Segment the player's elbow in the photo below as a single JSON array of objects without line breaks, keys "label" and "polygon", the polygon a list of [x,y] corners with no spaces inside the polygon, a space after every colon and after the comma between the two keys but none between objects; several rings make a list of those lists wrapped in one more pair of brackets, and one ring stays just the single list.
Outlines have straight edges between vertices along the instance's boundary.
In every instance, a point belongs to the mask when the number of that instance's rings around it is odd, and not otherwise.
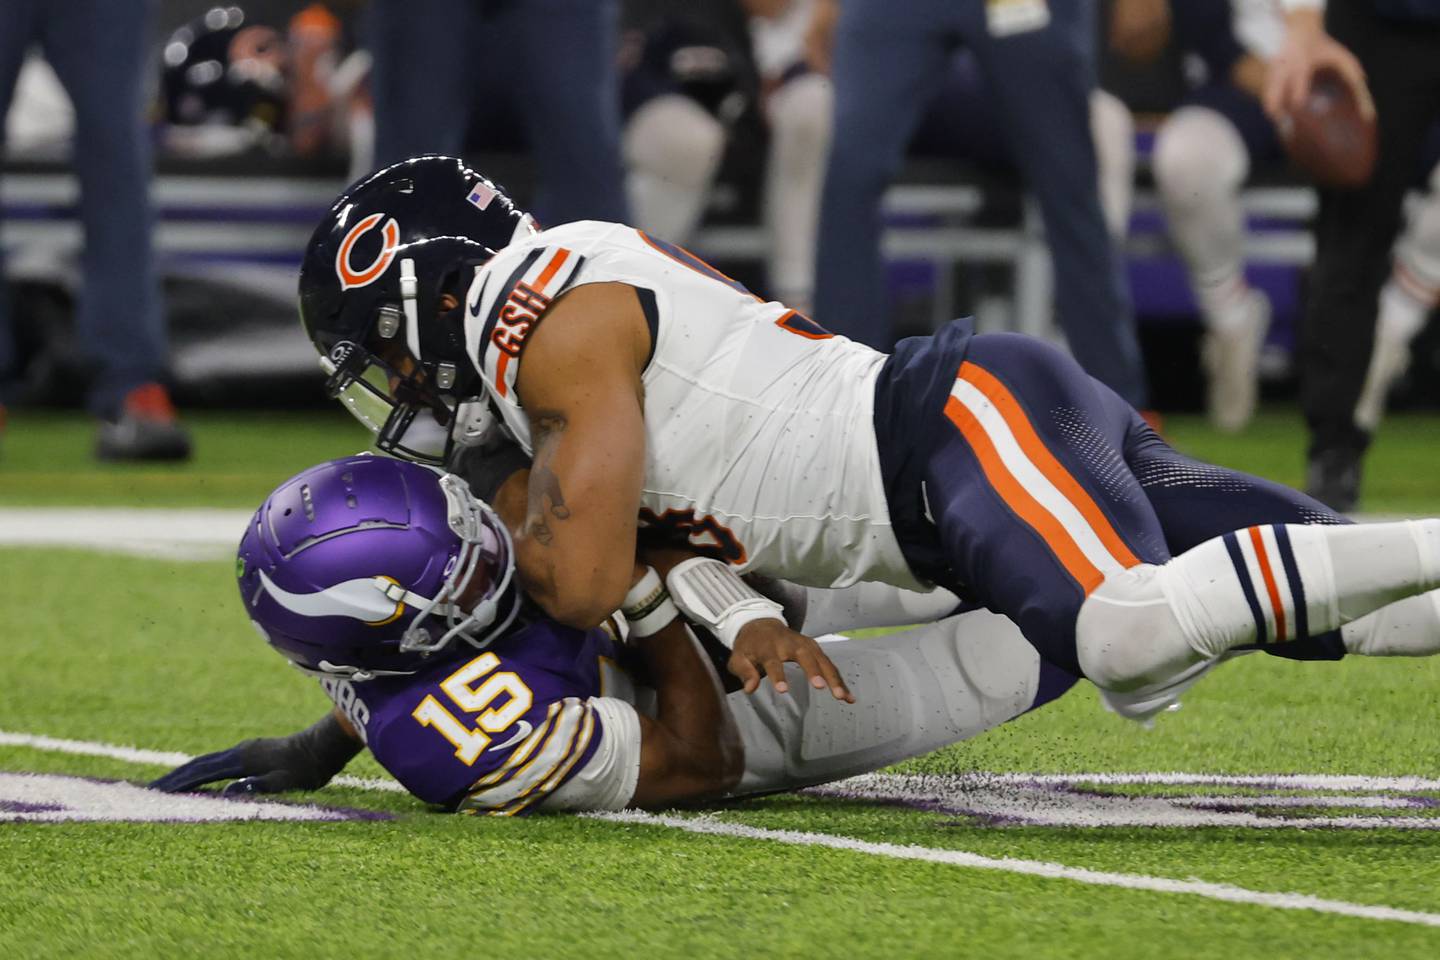
[{"label": "player's elbow", "polygon": [[582,598],[568,599],[553,596],[553,598],[537,599],[545,613],[552,619],[575,629],[588,630],[599,626],[618,607],[612,606],[608,608],[601,604],[588,602]]},{"label": "player's elbow", "polygon": [[740,737],[732,724],[721,724],[716,735],[707,745],[708,749],[698,750],[692,755],[692,769],[694,777],[701,785],[696,791],[705,795],[699,799],[711,799],[725,796],[733,792],[741,781],[744,771],[744,750]]},{"label": "player's elbow", "polygon": [[521,566],[521,579],[527,593],[542,609],[548,617],[573,628],[587,630],[598,626],[620,609],[629,588],[628,578],[631,568],[625,564],[613,564],[608,567],[563,563],[532,570]]},{"label": "player's elbow", "polygon": [[627,589],[622,580],[608,582],[587,577],[574,577],[556,581],[552,589],[534,597],[550,617],[570,627],[586,630],[595,628],[621,608]]},{"label": "player's elbow", "polygon": [[740,783],[745,770],[743,746],[738,736],[725,737],[718,753],[716,773],[716,789],[721,796],[733,793]]}]

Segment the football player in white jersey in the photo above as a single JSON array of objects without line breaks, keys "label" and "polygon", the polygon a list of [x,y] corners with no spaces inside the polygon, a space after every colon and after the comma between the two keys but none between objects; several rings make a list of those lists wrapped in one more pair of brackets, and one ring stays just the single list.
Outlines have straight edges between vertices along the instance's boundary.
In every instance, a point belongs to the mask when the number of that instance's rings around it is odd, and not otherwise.
[{"label": "football player in white jersey", "polygon": [[[612,558],[633,555],[640,534],[670,538],[724,562],[687,581],[683,563],[669,578],[683,609],[753,661],[799,658],[795,640],[778,632],[739,634],[767,614],[739,592],[737,572],[756,572],[822,588],[872,581],[918,591],[939,585],[1014,620],[1044,659],[1122,697],[1161,702],[1232,651],[1256,646],[1292,659],[1435,653],[1440,640],[1440,520],[1354,526],[1288,488],[1183,458],[1164,443],[1133,410],[1061,352],[1041,342],[1010,334],[974,336],[963,320],[883,354],[837,336],[780,303],[763,301],[683,249],[619,224],[579,222],[540,232],[494,185],[455,159],[428,157],[386,168],[344,194],[311,239],[300,281],[302,318],[332,371],[330,389],[377,430],[381,447],[414,457],[428,454],[414,427],[418,413],[430,413],[451,438],[478,430],[491,409],[532,464],[470,478],[513,529],[520,581],[555,620],[587,628],[638,600],[629,570]],[[842,689],[823,668],[811,680]]]}]

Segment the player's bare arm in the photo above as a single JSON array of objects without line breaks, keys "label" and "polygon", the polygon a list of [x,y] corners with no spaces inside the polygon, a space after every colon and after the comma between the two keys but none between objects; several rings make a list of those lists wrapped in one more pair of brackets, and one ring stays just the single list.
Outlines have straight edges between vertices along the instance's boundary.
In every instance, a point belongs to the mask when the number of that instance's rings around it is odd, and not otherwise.
[{"label": "player's bare arm", "polygon": [[736,723],[727,705],[718,674],[679,615],[654,635],[631,640],[641,653],[658,698],[655,717],[639,716],[641,736],[640,771],[631,805],[642,807],[661,807],[684,803],[699,803],[726,795],[737,785],[744,770],[744,753]]},{"label": "player's bare arm", "polygon": [[[767,677],[779,694],[790,690],[783,671],[785,662],[795,662],[804,672],[811,686],[818,690],[829,689],[835,699],[851,703],[855,700],[837,667],[815,639],[797,631],[802,622],[785,611],[784,616],[755,620],[741,627],[727,662],[727,670],[739,680],[745,693],[754,694]],[[643,547],[641,554],[643,561],[651,565],[665,578],[679,564],[696,556],[693,552],[669,547]],[[764,593],[766,588],[757,585],[759,578],[751,576],[745,578],[752,588]]]},{"label": "player's bare arm", "polygon": [[530,417],[534,452],[523,522],[514,529],[519,575],[529,594],[555,619],[578,628],[594,627],[619,607],[629,587],[627,566],[614,559],[634,555],[645,455],[641,373],[649,348],[649,332],[633,288],[619,284],[597,284],[578,288],[559,301],[530,336],[516,389]]},{"label": "player's bare arm", "polygon": [[1297,110],[1308,95],[1312,79],[1319,70],[1326,68],[1335,70],[1350,89],[1366,118],[1374,118],[1375,110],[1363,68],[1353,53],[1330,36],[1325,29],[1322,10],[1318,4],[1290,4],[1285,14],[1286,32],[1282,47],[1272,61],[1266,77],[1263,101],[1267,113],[1273,118],[1279,118]]},{"label": "player's bare arm", "polygon": [[[767,676],[780,694],[788,691],[783,665],[793,661],[803,670],[813,688],[830,690],[835,699],[853,703],[855,699],[839,670],[816,640],[792,628],[800,625],[778,618],[752,621],[741,628],[726,668],[740,681],[745,693],[754,693]],[[525,522],[531,471],[522,469],[512,474],[498,487],[491,505],[513,530]],[[696,556],[693,552],[679,549],[647,547],[642,552],[643,559],[650,564],[664,577],[678,564]]]}]

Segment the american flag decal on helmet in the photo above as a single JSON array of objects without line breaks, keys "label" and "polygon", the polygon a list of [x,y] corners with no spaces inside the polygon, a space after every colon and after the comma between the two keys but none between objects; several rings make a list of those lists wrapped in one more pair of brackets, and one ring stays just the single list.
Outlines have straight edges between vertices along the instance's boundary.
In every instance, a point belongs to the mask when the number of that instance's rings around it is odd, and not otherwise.
[{"label": "american flag decal on helmet", "polygon": [[467,198],[468,202],[483,211],[488,207],[496,195],[496,191],[483,181],[475,183]]}]

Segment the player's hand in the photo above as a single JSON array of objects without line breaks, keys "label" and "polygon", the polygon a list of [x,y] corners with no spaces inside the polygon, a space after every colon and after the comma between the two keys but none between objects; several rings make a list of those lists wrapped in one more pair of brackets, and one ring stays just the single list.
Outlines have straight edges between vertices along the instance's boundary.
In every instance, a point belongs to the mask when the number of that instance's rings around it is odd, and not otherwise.
[{"label": "player's hand", "polygon": [[1312,79],[1317,72],[1326,68],[1334,69],[1352,92],[1363,116],[1373,120],[1375,110],[1362,67],[1354,55],[1325,31],[1319,12],[1312,10],[1296,10],[1287,15],[1287,26],[1285,38],[1279,51],[1270,63],[1264,89],[1263,104],[1268,116],[1278,122],[1301,107],[1309,94]]},{"label": "player's hand", "polygon": [[1109,46],[1119,56],[1136,63],[1148,63],[1160,55],[1170,38],[1172,17],[1169,0],[1115,0],[1109,25]]},{"label": "player's hand", "polygon": [[850,703],[855,700],[833,663],[814,639],[794,631],[778,619],[755,620],[740,629],[727,668],[742,682],[744,691],[748,694],[756,692],[763,678],[768,677],[777,693],[787,693],[789,688],[784,674],[784,662],[794,662],[802,668],[815,690],[829,689],[835,699]]},{"label": "player's hand", "polygon": [[202,786],[224,780],[234,780],[221,791],[223,796],[318,789],[330,781],[363,747],[332,713],[315,725],[286,737],[250,739],[228,749],[197,757],[150,783],[148,787],[165,792],[191,792]]}]

